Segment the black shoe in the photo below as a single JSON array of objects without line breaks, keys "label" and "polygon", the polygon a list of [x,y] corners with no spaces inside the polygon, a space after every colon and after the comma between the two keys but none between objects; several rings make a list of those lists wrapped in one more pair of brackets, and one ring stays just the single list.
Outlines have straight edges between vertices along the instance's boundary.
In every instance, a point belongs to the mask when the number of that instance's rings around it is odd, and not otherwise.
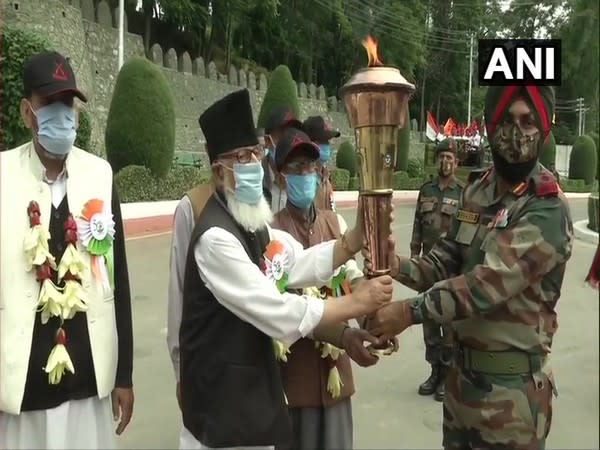
[{"label": "black shoe", "polygon": [[442,402],[444,401],[445,393],[445,379],[441,379],[435,391],[434,398],[435,401]]},{"label": "black shoe", "polygon": [[445,394],[445,384],[446,380],[447,368],[444,366],[442,366],[439,371],[439,376],[438,383],[436,387],[435,392],[434,399],[439,402],[443,402]]},{"label": "black shoe", "polygon": [[427,380],[424,381],[419,387],[418,391],[419,395],[426,396],[431,395],[435,392],[438,385],[439,381],[440,370],[438,366],[432,366],[431,373]]}]

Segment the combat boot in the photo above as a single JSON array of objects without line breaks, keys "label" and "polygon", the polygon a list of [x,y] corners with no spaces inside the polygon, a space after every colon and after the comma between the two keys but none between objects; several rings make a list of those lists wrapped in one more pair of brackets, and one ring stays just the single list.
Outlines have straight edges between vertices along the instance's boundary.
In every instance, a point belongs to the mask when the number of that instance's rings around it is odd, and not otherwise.
[{"label": "combat boot", "polygon": [[439,383],[440,373],[440,367],[437,365],[431,365],[431,373],[429,377],[420,385],[418,391],[419,395],[427,396],[433,394],[436,390]]},{"label": "combat boot", "polygon": [[435,390],[434,399],[439,402],[443,402],[445,395],[445,388],[447,369],[445,366],[440,366],[439,377],[437,386]]}]

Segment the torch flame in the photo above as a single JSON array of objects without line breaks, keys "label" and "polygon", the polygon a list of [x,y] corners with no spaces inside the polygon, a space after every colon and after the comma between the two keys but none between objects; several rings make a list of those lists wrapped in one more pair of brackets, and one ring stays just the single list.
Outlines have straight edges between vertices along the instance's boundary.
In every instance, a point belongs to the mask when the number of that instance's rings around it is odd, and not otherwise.
[{"label": "torch flame", "polygon": [[380,60],[377,54],[378,52],[378,43],[373,37],[369,35],[366,39],[362,41],[362,46],[366,49],[368,56],[368,67],[383,66],[383,64]]}]

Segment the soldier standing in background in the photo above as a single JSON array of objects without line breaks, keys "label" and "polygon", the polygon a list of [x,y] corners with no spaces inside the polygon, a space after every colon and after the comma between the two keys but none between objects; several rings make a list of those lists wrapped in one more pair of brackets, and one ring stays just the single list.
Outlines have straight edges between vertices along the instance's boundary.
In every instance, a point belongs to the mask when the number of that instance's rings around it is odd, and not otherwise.
[{"label": "soldier standing in background", "polygon": [[567,261],[572,257],[573,229],[568,203],[553,175],[538,162],[550,131],[555,99],[553,88],[545,86],[488,87],[485,103],[486,124],[494,166],[465,188],[449,232],[435,244],[430,253],[420,258],[395,257],[392,263],[392,275],[403,284],[422,292],[414,298],[390,304],[379,309],[370,323],[370,331],[382,340],[398,334],[411,325],[431,321],[442,324],[453,323],[456,340],[456,358],[447,377],[443,419],[443,445],[445,449],[486,448],[519,450],[544,448],[552,421],[552,394],[557,392],[548,356],[558,327],[556,306],[560,296]]},{"label": "soldier standing in background", "polygon": [[[436,148],[436,160],[439,165],[438,176],[427,182],[421,187],[418,197],[414,220],[412,237],[410,245],[411,258],[427,254],[439,238],[448,231],[452,217],[455,213],[464,185],[454,176],[457,165],[455,140],[449,138],[439,143]],[[418,391],[420,395],[428,395],[435,394],[436,401],[442,401],[444,396],[445,375],[452,356],[452,330],[450,325],[442,325],[432,322],[423,324],[423,333],[426,350],[425,356],[426,360],[431,366],[431,374],[419,387]]]},{"label": "soldier standing in background", "polygon": [[341,134],[338,130],[334,130],[330,124],[326,123],[322,116],[311,116],[303,122],[303,129],[313,142],[317,144],[320,151],[319,186],[319,190],[315,199],[315,205],[317,209],[335,211],[335,205],[333,197],[333,188],[330,179],[330,173],[327,164],[331,158],[332,149],[330,141],[334,138],[339,138]]}]

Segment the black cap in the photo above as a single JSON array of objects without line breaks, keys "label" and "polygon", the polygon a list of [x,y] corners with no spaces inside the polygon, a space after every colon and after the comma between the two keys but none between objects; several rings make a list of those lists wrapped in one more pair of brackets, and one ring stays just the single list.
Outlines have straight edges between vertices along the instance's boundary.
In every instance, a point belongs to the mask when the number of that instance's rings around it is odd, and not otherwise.
[{"label": "black cap", "polygon": [[443,152],[449,152],[455,154],[456,154],[457,148],[456,142],[454,139],[450,138],[446,138],[438,143],[436,147],[436,154]]},{"label": "black cap", "polygon": [[312,140],[316,142],[323,143],[328,142],[330,139],[340,137],[341,133],[337,130],[333,129],[330,124],[326,123],[322,116],[311,116],[304,121],[303,126],[304,130]]},{"label": "black cap", "polygon": [[267,118],[266,125],[264,130],[265,134],[269,134],[278,129],[283,129],[289,127],[293,127],[297,129],[302,129],[302,122],[297,119],[293,111],[289,108],[285,106],[280,106],[275,108],[274,108]]},{"label": "black cap", "polygon": [[308,135],[302,131],[294,128],[288,128],[283,137],[278,143],[275,150],[275,161],[277,170],[281,171],[284,166],[287,159],[290,155],[293,152],[301,149],[307,152],[309,156],[316,160],[319,158],[319,148],[315,143],[311,141]]},{"label": "black cap", "polygon": [[199,124],[204,135],[209,159],[211,163],[221,155],[239,148],[257,146],[259,143],[253,118],[249,92],[246,88],[227,95],[213,104],[204,111],[199,118]]},{"label": "black cap", "polygon": [[57,94],[65,92],[71,92],[83,102],[87,102],[86,96],[77,88],[75,74],[67,59],[57,52],[44,52],[31,56],[24,64],[23,78],[24,90],[26,97],[30,97],[34,93],[45,98]]}]

